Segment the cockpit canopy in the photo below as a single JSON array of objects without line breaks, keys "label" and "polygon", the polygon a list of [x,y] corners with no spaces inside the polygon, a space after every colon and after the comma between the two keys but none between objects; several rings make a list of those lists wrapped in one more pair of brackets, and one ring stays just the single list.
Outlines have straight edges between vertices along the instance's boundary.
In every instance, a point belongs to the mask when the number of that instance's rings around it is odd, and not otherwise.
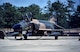
[{"label": "cockpit canopy", "polygon": [[23,15],[23,19],[27,21],[28,22],[32,21],[33,16],[31,12],[30,12],[28,13],[27,13]]}]

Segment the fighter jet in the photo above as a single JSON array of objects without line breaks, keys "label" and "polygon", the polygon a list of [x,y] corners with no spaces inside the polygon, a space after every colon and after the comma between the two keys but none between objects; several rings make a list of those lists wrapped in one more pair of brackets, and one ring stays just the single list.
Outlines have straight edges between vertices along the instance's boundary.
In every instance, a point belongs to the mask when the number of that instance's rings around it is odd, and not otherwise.
[{"label": "fighter jet", "polygon": [[56,19],[53,15],[51,16],[50,16],[49,20],[41,20],[35,19],[32,17],[32,13],[28,13],[30,14],[26,14],[23,19],[25,20],[23,20],[17,24],[16,24],[13,26],[14,32],[18,32],[13,34],[18,34],[14,36],[16,36],[22,34],[22,37],[23,35],[26,40],[27,38],[27,36],[41,36],[45,35],[46,36],[53,35],[54,31],[53,32],[54,26],[54,25],[59,26],[57,27],[64,28],[56,24]]}]

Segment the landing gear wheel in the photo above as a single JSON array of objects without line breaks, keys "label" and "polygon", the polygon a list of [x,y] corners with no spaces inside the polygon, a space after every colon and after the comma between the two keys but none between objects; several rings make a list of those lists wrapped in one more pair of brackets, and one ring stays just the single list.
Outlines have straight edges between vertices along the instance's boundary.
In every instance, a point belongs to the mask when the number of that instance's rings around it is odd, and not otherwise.
[{"label": "landing gear wheel", "polygon": [[0,39],[4,39],[5,36],[3,31],[0,31]]},{"label": "landing gear wheel", "polygon": [[27,40],[27,35],[22,35],[24,36],[24,40]]},{"label": "landing gear wheel", "polygon": [[15,40],[17,38],[15,35]]}]

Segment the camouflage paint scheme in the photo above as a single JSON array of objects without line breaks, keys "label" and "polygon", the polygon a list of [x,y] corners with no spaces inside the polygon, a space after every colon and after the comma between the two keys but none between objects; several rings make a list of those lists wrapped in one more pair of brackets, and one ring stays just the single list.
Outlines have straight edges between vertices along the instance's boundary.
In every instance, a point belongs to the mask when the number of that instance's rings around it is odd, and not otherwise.
[{"label": "camouflage paint scheme", "polygon": [[[31,12],[26,14],[25,14],[22,21],[20,21],[17,25],[16,23],[13,27],[14,31],[15,38],[16,40],[16,34],[19,35],[20,34],[21,35],[22,33],[22,37],[23,35],[26,40],[27,38],[27,36],[40,36],[47,35],[47,36],[55,34],[54,33],[53,29],[54,31],[54,25],[55,25],[60,28],[62,28],[62,27],[56,24],[56,20],[57,22],[56,17],[55,19],[53,15],[49,17],[49,20],[40,20],[34,19],[32,13]],[[19,34],[15,33],[16,32],[20,33]],[[21,39],[22,39],[22,38],[21,37]]]},{"label": "camouflage paint scheme", "polygon": [[[24,30],[28,31],[26,28],[30,26],[30,24],[35,26],[33,27],[32,25],[32,27],[36,29],[31,29],[29,30],[31,31],[35,31],[36,30],[37,32],[41,32],[40,31],[44,33],[41,33],[47,35],[48,33],[46,32],[50,32],[49,35],[51,33],[54,28],[55,20],[54,16],[53,18],[52,16],[48,21],[46,20],[42,20],[32,19],[32,21],[28,22],[27,22],[24,20],[23,20],[19,23],[14,25],[14,27],[18,26],[18,24],[20,28],[21,26],[22,30]],[[32,32],[34,33],[36,32]]]}]

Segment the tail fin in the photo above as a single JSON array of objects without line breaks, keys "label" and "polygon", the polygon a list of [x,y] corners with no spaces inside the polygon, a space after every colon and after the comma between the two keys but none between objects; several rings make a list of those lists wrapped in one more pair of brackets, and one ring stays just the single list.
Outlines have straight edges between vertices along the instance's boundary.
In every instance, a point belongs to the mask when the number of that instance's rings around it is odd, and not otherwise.
[{"label": "tail fin", "polygon": [[56,23],[57,20],[54,16],[50,16],[49,22],[54,23],[54,25],[60,28],[64,29],[66,28],[62,27]]},{"label": "tail fin", "polygon": [[52,23],[56,21],[57,21],[55,17],[54,16],[50,16],[49,22],[53,22]]}]

